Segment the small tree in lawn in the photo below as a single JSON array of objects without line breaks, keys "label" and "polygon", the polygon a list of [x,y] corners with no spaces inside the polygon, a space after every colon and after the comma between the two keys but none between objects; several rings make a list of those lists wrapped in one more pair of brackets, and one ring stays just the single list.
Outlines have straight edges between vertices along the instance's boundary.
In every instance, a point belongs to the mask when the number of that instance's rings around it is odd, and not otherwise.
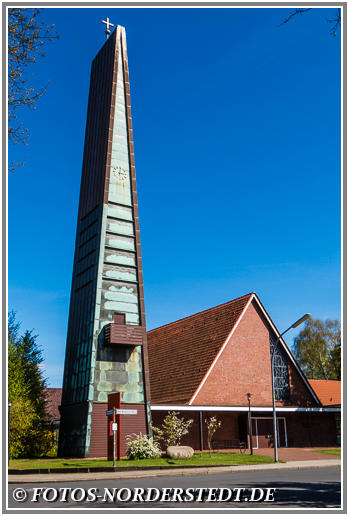
[{"label": "small tree in lawn", "polygon": [[205,419],[205,422],[207,426],[207,436],[208,448],[211,454],[212,450],[212,439],[214,434],[221,426],[222,422],[219,420],[214,416],[213,416],[209,418],[211,419]]},{"label": "small tree in lawn", "polygon": [[151,428],[157,441],[162,441],[166,446],[166,448],[170,446],[179,446],[183,436],[189,433],[189,429],[193,422],[193,419],[186,420],[183,418],[178,417],[180,413],[178,412],[168,412],[163,421],[161,429],[158,428],[151,425]]}]

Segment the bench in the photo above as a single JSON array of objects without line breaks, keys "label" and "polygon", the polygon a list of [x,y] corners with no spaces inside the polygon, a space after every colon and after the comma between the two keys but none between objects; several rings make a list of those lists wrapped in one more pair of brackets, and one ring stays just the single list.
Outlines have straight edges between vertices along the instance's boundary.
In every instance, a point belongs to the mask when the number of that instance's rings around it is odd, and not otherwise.
[{"label": "bench", "polygon": [[218,449],[239,449],[241,454],[246,452],[246,443],[237,439],[231,439],[229,440],[213,440],[212,443],[212,448],[217,450]]}]

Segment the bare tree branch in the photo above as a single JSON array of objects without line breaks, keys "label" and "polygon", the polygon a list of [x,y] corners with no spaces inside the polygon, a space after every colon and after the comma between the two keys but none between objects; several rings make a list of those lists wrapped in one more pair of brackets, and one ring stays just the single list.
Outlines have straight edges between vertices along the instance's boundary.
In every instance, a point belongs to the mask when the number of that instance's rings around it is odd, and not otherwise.
[{"label": "bare tree branch", "polygon": [[337,34],[338,29],[341,27],[341,10],[339,7],[337,11],[337,15],[335,18],[331,20],[327,20],[328,22],[333,24],[333,25],[330,30],[330,34],[335,37]]},{"label": "bare tree branch", "polygon": [[[24,127],[22,123],[18,122],[18,109],[25,106],[31,109],[35,109],[37,102],[46,91],[46,87],[37,88],[32,86],[31,81],[33,75],[28,73],[28,67],[32,64],[37,62],[38,57],[46,57],[42,47],[49,41],[60,38],[54,29],[54,25],[44,27],[44,23],[38,20],[39,9],[10,8],[8,11],[8,114],[9,122],[8,133],[9,141],[14,144],[22,143],[28,145],[28,129]],[[8,170],[13,171],[19,164],[11,164]]]},{"label": "bare tree branch", "polygon": [[281,26],[289,22],[293,17],[297,15],[301,15],[306,12],[311,10],[313,8],[309,8],[301,9],[303,8],[298,8],[289,15],[279,26]]},{"label": "bare tree branch", "polygon": [[[327,20],[328,22],[333,24],[330,30],[330,34],[335,37],[339,28],[341,27],[341,10],[339,7],[337,10],[337,14],[335,18],[330,20]],[[279,27],[287,23],[294,17],[298,15],[301,15],[313,9],[311,8],[296,8],[279,26]]]}]

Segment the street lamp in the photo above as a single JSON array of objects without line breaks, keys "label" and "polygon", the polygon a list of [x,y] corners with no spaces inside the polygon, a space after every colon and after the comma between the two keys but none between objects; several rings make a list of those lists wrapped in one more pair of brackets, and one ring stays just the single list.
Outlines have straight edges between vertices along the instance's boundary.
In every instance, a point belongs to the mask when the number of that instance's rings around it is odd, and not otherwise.
[{"label": "street lamp", "polygon": [[10,414],[12,403],[12,399],[8,399],[8,463],[9,465],[10,455]]},{"label": "street lamp", "polygon": [[247,393],[248,407],[249,407],[248,414],[248,418],[249,436],[249,440],[250,454],[253,455],[252,438],[252,434],[251,415],[251,398],[252,394],[251,393]]},{"label": "street lamp", "polygon": [[273,347],[271,358],[271,365],[272,387],[272,396],[273,418],[273,428],[274,450],[274,462],[278,462],[278,434],[276,413],[275,400],[274,374],[274,357],[275,359],[277,345],[282,336],[291,329],[295,328],[305,321],[311,317],[311,314],[307,313],[299,319],[289,327],[282,333],[278,337]]}]

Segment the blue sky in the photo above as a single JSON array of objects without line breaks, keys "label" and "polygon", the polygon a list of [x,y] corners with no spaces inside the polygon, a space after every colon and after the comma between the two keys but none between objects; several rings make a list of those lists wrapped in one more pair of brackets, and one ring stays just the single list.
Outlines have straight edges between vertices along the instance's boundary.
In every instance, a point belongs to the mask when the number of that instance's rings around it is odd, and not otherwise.
[{"label": "blue sky", "polygon": [[[271,8],[195,9],[47,8],[40,12],[45,24],[55,23],[61,38],[47,45],[46,57],[32,68],[37,85],[49,85],[36,110],[23,110],[21,117],[30,130],[30,145],[25,148],[10,148],[10,159],[25,159],[25,165],[9,177],[9,309],[15,309],[23,330],[34,328],[44,352],[46,373],[50,386],[61,386],[63,367],[91,62],[105,40],[103,18],[126,27],[127,34],[147,322],[150,329],[256,290],[281,332],[307,311],[317,318],[340,318],[340,37],[330,37],[328,19],[334,17],[335,9],[314,9],[282,27],[278,26],[291,10]],[[290,346],[297,330],[286,336]]]}]

